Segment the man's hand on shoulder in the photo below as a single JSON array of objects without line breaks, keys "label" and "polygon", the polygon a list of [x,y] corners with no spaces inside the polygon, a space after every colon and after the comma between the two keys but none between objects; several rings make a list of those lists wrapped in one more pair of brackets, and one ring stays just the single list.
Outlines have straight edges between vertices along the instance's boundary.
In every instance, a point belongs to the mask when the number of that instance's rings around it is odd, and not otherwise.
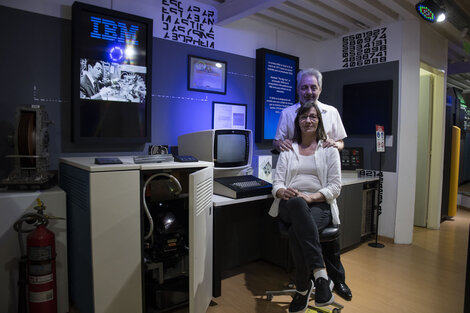
[{"label": "man's hand on shoulder", "polygon": [[323,147],[325,148],[329,147],[333,147],[338,149],[340,152],[344,147],[344,142],[342,140],[334,141],[333,139],[329,138],[328,139],[324,141]]},{"label": "man's hand on shoulder", "polygon": [[325,140],[323,146],[323,147],[327,148],[328,147],[337,147],[336,144],[336,143],[333,139],[329,138]]},{"label": "man's hand on shoulder", "polygon": [[292,140],[288,139],[284,139],[286,140],[273,140],[273,144],[277,151],[278,150],[280,152],[292,150],[293,149],[292,144]]}]

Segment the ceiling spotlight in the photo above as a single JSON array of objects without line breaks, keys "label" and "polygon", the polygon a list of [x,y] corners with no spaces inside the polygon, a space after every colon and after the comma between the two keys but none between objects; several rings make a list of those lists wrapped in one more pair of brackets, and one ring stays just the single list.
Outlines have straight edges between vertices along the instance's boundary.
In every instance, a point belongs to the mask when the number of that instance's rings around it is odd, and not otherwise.
[{"label": "ceiling spotlight", "polygon": [[419,15],[424,19],[429,22],[440,22],[444,21],[446,17],[445,10],[441,7],[433,0],[426,0],[418,2],[415,6],[415,7]]},{"label": "ceiling spotlight", "polygon": [[443,12],[439,12],[441,13],[437,13],[437,17],[436,22],[443,22],[446,18],[446,14]]}]

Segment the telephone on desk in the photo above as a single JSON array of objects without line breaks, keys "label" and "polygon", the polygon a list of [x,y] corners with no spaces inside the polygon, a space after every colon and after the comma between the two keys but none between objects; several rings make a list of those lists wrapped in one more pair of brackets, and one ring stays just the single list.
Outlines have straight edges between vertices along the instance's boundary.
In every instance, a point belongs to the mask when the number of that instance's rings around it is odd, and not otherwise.
[{"label": "telephone on desk", "polygon": [[244,198],[248,197],[261,195],[270,194],[272,190],[272,184],[268,182],[256,177],[252,175],[245,175],[243,176],[234,176],[226,177],[214,178],[214,193],[219,195],[236,199],[239,198]]}]

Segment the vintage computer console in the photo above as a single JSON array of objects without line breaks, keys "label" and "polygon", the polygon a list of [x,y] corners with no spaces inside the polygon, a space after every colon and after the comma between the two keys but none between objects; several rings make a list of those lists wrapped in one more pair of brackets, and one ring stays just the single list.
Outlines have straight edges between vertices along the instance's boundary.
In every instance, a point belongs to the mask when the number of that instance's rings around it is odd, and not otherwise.
[{"label": "vintage computer console", "polygon": [[220,195],[233,198],[247,197],[255,195],[269,194],[272,188],[271,184],[252,175],[253,171],[251,166],[253,153],[253,142],[252,131],[248,129],[212,129],[185,134],[178,137],[178,150],[180,154],[195,156],[199,160],[214,162],[214,193]]}]

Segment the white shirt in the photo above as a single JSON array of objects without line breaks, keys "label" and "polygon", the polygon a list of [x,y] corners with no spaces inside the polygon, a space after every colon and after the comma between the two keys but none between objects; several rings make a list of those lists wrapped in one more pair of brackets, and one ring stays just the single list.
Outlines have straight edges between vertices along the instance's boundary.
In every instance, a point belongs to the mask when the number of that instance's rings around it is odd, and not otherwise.
[{"label": "white shirt", "polygon": [[315,158],[314,154],[308,156],[300,155],[299,153],[299,166],[297,170],[297,175],[293,179],[290,185],[290,188],[296,189],[303,193],[308,194],[312,194],[319,191],[322,187],[320,181],[318,177],[318,171],[316,165]]},{"label": "white shirt", "polygon": [[[335,226],[340,224],[338,207],[335,199],[340,195],[341,187],[341,166],[339,153],[337,149],[332,147],[324,148],[322,146],[323,141],[319,141],[314,156],[319,180],[322,187],[318,192],[322,193],[330,206],[332,215],[332,221]],[[278,215],[280,199],[276,197],[277,191],[281,188],[287,189],[291,184],[298,172],[299,164],[299,151],[298,144],[294,141],[292,150],[285,151],[281,152],[277,164],[273,180],[273,184],[272,193],[275,199],[270,209],[269,214],[274,217]]]},{"label": "white shirt", "polygon": [[[345,129],[342,122],[341,117],[338,111],[335,107],[317,101],[316,103],[321,111],[324,129],[328,138],[336,141],[341,140],[347,137]],[[274,140],[293,139],[295,126],[294,123],[298,108],[300,107],[300,102],[283,109],[280,116]]]}]

